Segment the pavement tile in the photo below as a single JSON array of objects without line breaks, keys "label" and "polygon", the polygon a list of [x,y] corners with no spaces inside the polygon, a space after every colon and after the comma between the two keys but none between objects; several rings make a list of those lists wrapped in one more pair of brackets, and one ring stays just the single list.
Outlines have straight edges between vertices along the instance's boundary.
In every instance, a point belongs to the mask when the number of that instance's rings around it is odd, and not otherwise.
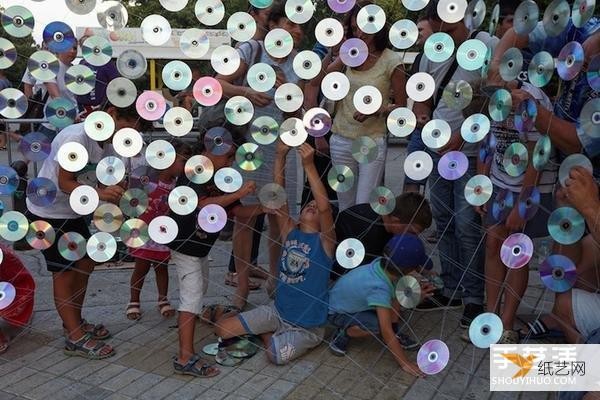
[{"label": "pavement tile", "polygon": [[132,398],[119,393],[114,393],[104,399],[105,400],[131,400]]},{"label": "pavement tile", "polygon": [[55,376],[51,374],[43,372],[37,372],[30,376],[4,388],[3,390],[14,394],[21,395],[37,387],[54,378]]},{"label": "pavement tile", "polygon": [[102,369],[109,365],[108,361],[102,360],[96,360],[92,361],[87,361],[85,364],[78,368],[73,369],[65,373],[65,377],[67,377],[76,380],[81,380],[85,378],[89,375],[93,374],[97,371]]},{"label": "pavement tile", "polygon": [[58,375],[62,375],[74,369],[82,366],[89,363],[90,361],[82,357],[67,357],[67,358],[53,366],[51,368],[52,373]]},{"label": "pavement tile", "polygon": [[247,381],[242,385],[237,388],[233,393],[242,396],[252,399],[259,397],[266,388],[273,384],[276,378],[265,375],[260,374],[256,374]]},{"label": "pavement tile", "polygon": [[12,371],[0,377],[0,390],[1,390],[10,385],[18,382],[23,379],[25,379],[37,373],[37,371],[28,367],[23,367]]},{"label": "pavement tile", "polygon": [[164,379],[162,376],[150,373],[147,373],[136,380],[119,391],[121,393],[128,396],[136,398],[149,389]]},{"label": "pavement tile", "polygon": [[282,379],[297,383],[301,382],[313,373],[317,368],[318,364],[314,362],[301,359],[294,364],[286,374],[282,375]]},{"label": "pavement tile", "polygon": [[386,382],[386,386],[379,391],[376,396],[373,397],[373,400],[395,400],[403,398],[404,394],[409,387],[399,381],[394,379],[393,379]]},{"label": "pavement tile", "polygon": [[0,399],[5,400],[12,400],[17,399],[17,396],[14,395],[10,393],[4,391],[0,391]]},{"label": "pavement tile", "polygon": [[124,372],[127,368],[123,366],[116,364],[108,364],[105,368],[101,369],[94,373],[88,376],[85,380],[85,382],[93,386],[97,386],[107,381],[115,376]]},{"label": "pavement tile", "polygon": [[301,385],[309,385],[313,386],[318,387],[328,386],[332,379],[339,374],[342,370],[338,368],[328,365],[323,364],[316,369]]},{"label": "pavement tile", "polygon": [[103,400],[107,398],[109,396],[113,394],[111,391],[97,387],[92,387],[85,392],[80,396],[86,400]]},{"label": "pavement tile", "polygon": [[24,398],[25,397],[35,400],[40,400],[48,398],[48,394],[53,394],[74,383],[74,382],[68,379],[60,377],[57,377],[47,382],[24,394]]},{"label": "pavement tile", "polygon": [[61,350],[55,349],[55,352],[50,353],[31,364],[32,368],[34,368],[40,371],[50,370],[53,366],[63,361],[68,357]]},{"label": "pavement tile", "polygon": [[59,391],[53,395],[56,399],[65,400],[69,400],[77,398],[80,398],[93,387],[89,385],[82,382],[73,382]]},{"label": "pavement tile", "polygon": [[206,386],[199,384],[199,381],[205,380],[202,378],[198,378],[193,381],[185,384],[175,392],[173,393],[172,398],[179,400],[191,400],[203,395],[208,390]]},{"label": "pavement tile", "polygon": [[267,388],[257,399],[262,400],[277,400],[284,399],[289,392],[294,389],[296,385],[295,383],[279,379],[272,385]]},{"label": "pavement tile", "polygon": [[226,376],[222,379],[215,383],[211,388],[227,393],[230,393],[234,391],[250,379],[255,373],[250,371],[244,370],[238,368],[233,371]]},{"label": "pavement tile", "polygon": [[303,383],[300,384],[292,391],[286,396],[286,400],[310,400],[316,395],[324,389],[320,387],[313,386]]},{"label": "pavement tile", "polygon": [[113,391],[117,391],[121,389],[130,384],[140,377],[146,373],[136,369],[131,368],[127,368],[101,384],[100,385],[102,388]]},{"label": "pavement tile", "polygon": [[160,400],[164,398],[169,397],[180,388],[185,385],[185,382],[172,378],[166,378],[156,385],[151,388],[138,396],[143,400]]},{"label": "pavement tile", "polygon": [[333,378],[326,386],[329,387],[334,388],[336,392],[345,393],[349,391],[356,382],[357,378],[357,371],[344,369]]}]

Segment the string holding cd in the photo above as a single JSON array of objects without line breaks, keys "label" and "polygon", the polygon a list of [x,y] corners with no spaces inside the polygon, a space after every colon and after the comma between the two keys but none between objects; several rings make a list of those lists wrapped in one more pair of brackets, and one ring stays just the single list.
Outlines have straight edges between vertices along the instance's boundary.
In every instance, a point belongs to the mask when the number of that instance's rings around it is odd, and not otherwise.
[{"label": "string holding cd", "polygon": [[28,101],[24,94],[20,90],[12,88],[6,88],[0,91],[0,115],[8,119],[16,119],[22,117],[26,113],[28,106]]},{"label": "string holding cd", "polygon": [[226,193],[231,193],[235,192],[241,188],[243,183],[243,179],[240,173],[236,170],[230,167],[225,167],[216,171],[214,175],[213,180],[218,189]]},{"label": "string holding cd", "polygon": [[261,188],[258,194],[259,200],[262,206],[269,209],[276,210],[280,209],[287,201],[287,196],[285,190],[281,185],[274,183],[268,183]]},{"label": "string holding cd", "polygon": [[185,63],[181,61],[177,60],[172,60],[166,64],[163,68],[162,73],[162,77],[163,81],[167,87],[173,90],[177,91],[181,91],[187,88],[191,84],[192,80],[192,72],[190,67]]},{"label": "string holding cd", "polygon": [[365,253],[365,248],[362,242],[355,238],[347,238],[340,242],[337,246],[335,256],[337,261],[339,265],[346,269],[352,269],[360,265],[364,259]]},{"label": "string holding cd", "polygon": [[327,180],[330,187],[335,191],[341,193],[345,192],[349,190],[353,187],[355,179],[354,174],[350,168],[344,165],[332,165],[328,172]]},{"label": "string holding cd", "polygon": [[557,242],[564,245],[570,245],[580,241],[585,232],[585,221],[582,215],[575,209],[571,207],[561,207],[554,210],[550,215],[547,223],[548,231],[551,237]]},{"label": "string holding cd", "polygon": [[122,181],[125,175],[125,166],[122,160],[116,157],[110,156],[104,158],[97,164],[96,169],[96,174],[98,178],[98,181],[104,185],[109,186],[115,185]]},{"label": "string holding cd", "polygon": [[413,46],[416,42],[418,38],[418,28],[415,22],[411,20],[407,19],[402,19],[395,22],[390,28],[388,36],[391,44],[396,48],[401,50],[405,50]]},{"label": "string holding cd", "polygon": [[210,204],[205,206],[199,211],[197,219],[199,227],[204,231],[208,233],[216,233],[222,230],[225,226],[227,222],[227,214],[225,210],[222,206],[215,204]]},{"label": "string holding cd", "polygon": [[575,264],[571,259],[563,255],[557,254],[553,254],[548,257],[540,264],[539,269],[540,277],[545,286],[554,292],[561,293],[568,291],[575,285],[577,278],[577,273]]},{"label": "string holding cd", "polygon": [[514,14],[514,18],[513,27],[516,33],[520,36],[525,36],[535,29],[539,19],[539,8],[536,2],[532,0],[523,0],[516,9]]},{"label": "string holding cd", "polygon": [[427,152],[423,151],[416,151],[411,153],[405,158],[404,165],[404,170],[406,175],[411,179],[418,181],[426,179],[429,176],[433,169],[433,161],[431,157]]},{"label": "string holding cd", "polygon": [[503,323],[499,316],[491,312],[487,312],[481,314],[474,318],[469,327],[469,337],[474,346],[485,349],[498,342],[502,336],[503,330]]},{"label": "string holding cd", "polygon": [[403,308],[409,309],[414,308],[420,303],[421,299],[421,287],[419,282],[414,276],[410,275],[405,275],[400,278],[397,283],[395,289],[395,296],[398,301]]},{"label": "string holding cd", "polygon": [[4,38],[0,38],[0,69],[7,69],[14,65],[17,59],[17,51],[13,43],[8,40],[9,39]]},{"label": "string holding cd", "polygon": [[127,9],[124,4],[121,4],[120,1],[113,1],[115,0],[108,1],[104,1],[99,3],[96,9],[98,22],[103,28],[109,31],[116,31],[126,27],[128,20],[128,14]]},{"label": "string holding cd", "polygon": [[419,350],[417,356],[417,364],[422,372],[428,375],[434,375],[442,371],[448,364],[450,354],[447,346],[443,341],[434,339],[424,343]]},{"label": "string holding cd", "polygon": [[198,0],[195,5],[195,14],[200,23],[209,26],[213,26],[218,24],[224,18],[225,12],[225,7],[220,0]]},{"label": "string holding cd", "polygon": [[142,246],[147,243],[149,239],[148,230],[148,226],[142,219],[133,218],[124,222],[120,228],[119,235],[123,243],[127,246],[131,248],[138,248]]},{"label": "string holding cd", "polygon": [[29,36],[33,30],[35,22],[34,17],[31,11],[25,7],[18,5],[14,5],[4,9],[0,18],[1,23],[5,31],[10,35],[17,38],[23,38]]},{"label": "string holding cd", "polygon": [[252,39],[256,33],[257,27],[256,21],[254,19],[251,15],[245,12],[235,12],[228,18],[227,23],[227,29],[232,39],[233,39],[239,42],[244,42]]},{"label": "string holding cd", "polygon": [[57,243],[57,247],[60,254],[65,260],[70,261],[77,261],[85,257],[86,253],[86,240],[80,233],[76,232],[65,232],[59,239]]},{"label": "string holding cd", "polygon": [[578,166],[585,169],[591,174],[593,174],[593,165],[591,161],[585,155],[581,154],[571,154],[563,160],[560,166],[559,171],[559,181],[561,186],[566,187],[566,182],[569,177],[570,172],[572,168]]},{"label": "string holding cd", "polygon": [[571,12],[570,7],[568,2],[564,0],[554,0],[546,7],[542,21],[544,30],[548,36],[553,37],[558,36],[566,27],[569,21]]},{"label": "string holding cd", "polygon": [[58,149],[57,156],[59,164],[62,168],[70,172],[77,172],[83,169],[88,164],[88,153],[86,148],[82,144],[75,142],[66,142]]},{"label": "string holding cd", "polygon": [[333,47],[339,44],[343,40],[344,36],[344,29],[340,21],[333,18],[325,18],[320,21],[317,24],[314,31],[316,40],[324,46],[329,47]]},{"label": "string holding cd", "polygon": [[171,39],[172,30],[169,21],[161,15],[153,14],[144,18],[141,23],[140,27],[142,34],[142,39],[152,46],[161,46],[167,43]]},{"label": "string holding cd", "polygon": [[208,157],[201,155],[196,155],[188,159],[186,163],[184,168],[184,172],[187,178],[192,182],[198,184],[202,184],[208,182],[212,178],[214,171],[214,167],[212,161]]},{"label": "string holding cd", "polygon": [[117,249],[117,242],[112,234],[105,232],[97,232],[88,239],[86,246],[86,253],[91,259],[99,263],[103,263],[111,260],[116,253]]},{"label": "string holding cd", "polygon": [[183,32],[179,39],[179,47],[182,53],[188,57],[194,59],[201,59],[207,54],[210,48],[210,40],[205,31],[197,28],[189,28]]},{"label": "string holding cd", "polygon": [[514,233],[506,238],[502,245],[500,252],[500,258],[504,265],[511,269],[518,269],[528,264],[533,254],[533,242],[527,235],[520,233]]},{"label": "string holding cd", "polygon": [[122,77],[134,80],[142,77],[146,73],[147,67],[147,61],[143,54],[136,50],[132,49],[127,49],[118,56],[116,62],[117,69]]},{"label": "string holding cd", "polygon": [[371,207],[377,214],[382,215],[388,215],[393,212],[396,204],[395,196],[391,190],[384,186],[380,186],[373,189],[370,194],[369,198],[369,202]]},{"label": "string holding cd", "polygon": [[134,83],[129,79],[122,77],[117,77],[109,82],[106,89],[106,94],[109,101],[116,107],[125,108],[131,105],[136,101],[137,95],[137,89]]},{"label": "string holding cd", "polygon": [[93,215],[93,222],[96,228],[102,232],[111,233],[119,230],[123,222],[124,218],[123,214],[121,210],[117,205],[109,203],[105,203],[97,207]]},{"label": "string holding cd", "polygon": [[[26,190],[27,201],[39,207],[47,207],[53,204],[57,194],[57,188],[54,182],[47,178],[42,177],[38,177],[29,181]],[[0,182],[2,181],[2,177],[0,174]]]},{"label": "string holding cd", "polygon": [[200,105],[205,106],[212,106],[218,103],[222,96],[222,89],[221,85],[219,81],[212,77],[202,77],[196,81],[193,87],[193,94],[195,99]]},{"label": "string holding cd", "polygon": [[187,186],[178,186],[169,193],[168,202],[170,208],[175,214],[182,215],[188,215],[192,213],[197,208],[198,202],[198,197],[195,191],[191,188]]},{"label": "string holding cd", "polygon": [[170,243],[175,240],[179,232],[179,228],[176,221],[172,218],[168,216],[157,216],[149,223],[148,228],[149,237],[155,242],[161,244],[166,244]]},{"label": "string holding cd", "polygon": [[465,186],[464,192],[465,198],[470,205],[477,206],[481,206],[489,201],[493,193],[493,186],[492,182],[490,178],[484,175],[475,175],[468,180]]}]

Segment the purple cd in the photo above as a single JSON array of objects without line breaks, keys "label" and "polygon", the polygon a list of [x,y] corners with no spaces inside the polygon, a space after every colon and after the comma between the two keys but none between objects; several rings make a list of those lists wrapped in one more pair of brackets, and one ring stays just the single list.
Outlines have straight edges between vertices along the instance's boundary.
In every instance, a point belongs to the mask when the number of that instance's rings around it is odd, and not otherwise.
[{"label": "purple cd", "polygon": [[347,40],[342,44],[339,52],[339,56],[344,64],[349,67],[357,67],[363,64],[366,60],[368,56],[368,48],[366,44],[363,40],[356,38],[352,38]]},{"label": "purple cd", "polygon": [[39,132],[31,132],[24,136],[21,140],[19,144],[20,150],[27,159],[31,161],[42,161],[46,159],[50,153],[51,149],[51,142],[49,138],[45,135]]},{"label": "purple cd", "polygon": [[522,133],[530,131],[534,129],[534,126],[537,115],[537,107],[535,103],[532,99],[526,99],[520,103],[515,111],[514,120],[514,124],[518,131]]},{"label": "purple cd", "polygon": [[509,268],[514,269],[518,269],[526,265],[530,260],[533,254],[533,242],[527,235],[520,233],[516,233],[509,236],[503,243],[500,252],[500,257],[503,263]]},{"label": "purple cd", "polygon": [[39,207],[47,207],[54,203],[57,193],[57,188],[53,181],[47,178],[41,177],[30,180],[26,189],[26,197],[31,203]]},{"label": "purple cd", "polygon": [[303,119],[304,126],[307,130],[308,134],[314,137],[321,137],[325,135],[330,131],[332,124],[332,119],[328,112],[321,108],[313,108],[305,112]]},{"label": "purple cd", "polygon": [[563,80],[568,81],[572,80],[578,75],[582,68],[584,63],[584,51],[582,46],[579,42],[573,41],[566,44],[559,53],[556,64],[557,73]]},{"label": "purple cd", "polygon": [[456,180],[462,177],[466,172],[468,168],[468,160],[467,156],[463,153],[459,151],[452,151],[447,153],[442,156],[438,163],[438,169],[439,173],[444,179],[449,180]]},{"label": "purple cd", "polygon": [[331,10],[337,13],[346,13],[352,10],[356,2],[356,0],[327,0],[328,4]]},{"label": "purple cd", "polygon": [[417,354],[417,363],[421,371],[428,375],[434,375],[442,371],[447,366],[449,359],[449,350],[446,344],[440,340],[433,339],[428,341],[422,345]]},{"label": "purple cd", "polygon": [[216,204],[210,204],[205,206],[199,211],[198,216],[198,226],[204,231],[208,233],[215,233],[221,231],[224,227],[227,222],[227,214],[224,208]]},{"label": "purple cd", "polygon": [[528,221],[534,217],[538,210],[540,203],[540,193],[538,189],[534,186],[530,186],[521,191],[521,193],[519,197],[520,199],[518,203],[518,210],[520,217]]},{"label": "purple cd", "polygon": [[577,278],[576,267],[572,260],[565,256],[557,254],[550,256],[540,264],[539,269],[541,280],[550,290],[560,293],[565,292],[572,288]]},{"label": "purple cd", "polygon": [[507,218],[511,211],[514,205],[514,199],[513,195],[510,191],[505,189],[501,189],[497,194],[492,205],[492,215],[496,222],[501,223]]}]

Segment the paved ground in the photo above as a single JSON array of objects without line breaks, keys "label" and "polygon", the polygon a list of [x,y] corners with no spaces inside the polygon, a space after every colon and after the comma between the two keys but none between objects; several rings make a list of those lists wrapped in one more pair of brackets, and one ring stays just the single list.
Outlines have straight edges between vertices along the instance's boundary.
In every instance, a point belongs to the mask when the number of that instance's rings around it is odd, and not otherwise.
[{"label": "paved ground", "polygon": [[[140,322],[128,322],[124,315],[128,294],[130,270],[106,270],[94,272],[90,280],[85,316],[89,321],[106,323],[115,336],[109,341],[117,350],[117,356],[103,361],[89,361],[79,358],[69,358],[63,355],[60,323],[51,300],[51,277],[45,270],[45,264],[39,251],[20,252],[25,263],[34,275],[37,283],[35,314],[31,328],[22,332],[13,332],[16,336],[8,352],[0,356],[0,400],[21,399],[112,399],[240,399],[402,399],[544,399],[555,398],[552,393],[489,393],[489,353],[464,343],[459,337],[462,331],[458,326],[460,312],[409,313],[405,314],[413,333],[422,341],[433,338],[442,339],[449,345],[452,361],[442,373],[423,380],[414,380],[401,371],[375,338],[351,345],[348,357],[338,358],[331,355],[324,344],[286,367],[269,366],[264,353],[260,352],[237,368],[222,368],[222,373],[216,378],[204,380],[173,375],[171,360],[176,350],[175,319],[163,320],[156,309],[154,277],[149,275],[142,295],[144,316]],[[207,302],[227,303],[231,290],[222,284],[231,242],[218,242],[211,254],[210,285]],[[521,305],[521,313],[532,314],[551,307],[552,294],[544,290],[536,271],[532,271],[529,288]],[[401,180],[403,148],[393,147],[389,153],[388,186],[397,194]],[[216,341],[209,326],[199,325],[197,340],[198,347]],[[249,297],[252,304],[266,303],[267,298],[261,289]],[[170,271],[171,283],[170,297],[175,301],[178,292],[174,271]]]}]

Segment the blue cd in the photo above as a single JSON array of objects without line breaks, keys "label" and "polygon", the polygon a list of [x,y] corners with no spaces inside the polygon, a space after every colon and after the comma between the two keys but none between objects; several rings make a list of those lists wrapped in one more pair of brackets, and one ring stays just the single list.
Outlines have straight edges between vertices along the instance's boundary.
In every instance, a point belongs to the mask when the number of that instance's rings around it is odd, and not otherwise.
[{"label": "blue cd", "polygon": [[470,116],[463,121],[461,128],[461,135],[464,140],[469,143],[475,143],[479,142],[485,138],[489,131],[491,126],[489,118],[485,114],[477,113]]},{"label": "blue cd", "polygon": [[503,325],[500,317],[493,313],[487,312],[479,315],[472,321],[469,327],[469,338],[474,345],[479,348],[489,348],[492,344],[496,344],[501,338],[503,331]]},{"label": "blue cd", "polygon": [[233,142],[231,134],[227,129],[220,127],[213,127],[207,131],[204,137],[204,147],[214,155],[219,156],[227,154],[233,146]]},{"label": "blue cd", "polygon": [[443,62],[449,59],[452,54],[453,54],[455,46],[452,37],[446,33],[442,32],[437,32],[428,37],[424,45],[424,54],[430,61],[435,62]]},{"label": "blue cd", "polygon": [[10,195],[15,192],[18,186],[19,182],[19,177],[17,173],[13,168],[6,166],[0,165],[0,195]]},{"label": "blue cd", "polygon": [[51,149],[51,142],[49,138],[45,135],[39,132],[31,132],[24,136],[21,140],[19,144],[19,148],[25,157],[27,159],[31,161],[42,161],[46,159],[50,153]]},{"label": "blue cd", "polygon": [[46,25],[42,34],[44,43],[46,44],[49,50],[54,53],[60,53],[68,51],[77,45],[77,41],[69,25],[60,21],[55,21]]},{"label": "blue cd", "polygon": [[482,67],[486,59],[487,47],[483,42],[477,39],[471,39],[462,43],[457,50],[456,58],[460,66],[464,69],[470,71],[476,70]]},{"label": "blue cd", "polygon": [[45,117],[48,121],[51,124],[58,129],[61,129],[73,124],[77,115],[77,109],[76,105],[66,98],[59,98],[61,97],[50,100],[47,104],[45,110]]},{"label": "blue cd", "polygon": [[518,210],[520,217],[526,220],[530,220],[534,217],[537,212],[539,208],[541,197],[539,190],[534,186],[530,186],[523,189],[519,197]]},{"label": "blue cd", "polygon": [[511,211],[514,205],[514,201],[513,194],[510,190],[502,189],[497,194],[492,205],[492,214],[496,222],[501,223],[507,218]]},{"label": "blue cd", "polygon": [[47,207],[53,204],[57,194],[57,190],[56,186],[53,181],[47,178],[41,177],[30,180],[27,186],[26,193],[27,199],[33,204],[40,207]]},{"label": "blue cd", "polygon": [[578,75],[582,68],[584,63],[584,51],[582,46],[578,41],[573,41],[566,44],[562,49],[558,56],[556,66],[558,75],[565,81],[569,81],[573,79]]},{"label": "blue cd", "polygon": [[492,120],[499,122],[503,121],[507,118],[510,113],[512,106],[512,98],[510,93],[505,89],[497,89],[491,97],[488,108],[489,114]]},{"label": "blue cd", "polygon": [[585,222],[583,217],[578,211],[571,207],[560,207],[552,212],[547,223],[548,231],[553,239],[560,244],[567,245],[573,244],[579,241],[583,236],[585,232]]},{"label": "blue cd", "polygon": [[528,68],[528,76],[531,84],[537,87],[543,87],[549,83],[553,75],[554,67],[555,69],[554,59],[551,54],[546,51],[541,51],[536,54],[532,58]]},{"label": "blue cd", "polygon": [[589,63],[586,75],[587,80],[589,85],[592,89],[596,91],[600,91],[600,53],[599,55],[594,56]]},{"label": "blue cd", "polygon": [[535,103],[532,99],[527,99],[519,103],[515,111],[514,120],[514,124],[519,132],[524,133],[534,130],[535,125],[535,121],[537,117],[537,107]]},{"label": "blue cd", "polygon": [[539,271],[541,279],[545,286],[551,290],[558,293],[566,292],[573,287],[577,279],[576,267],[572,260],[563,255],[556,254],[550,256],[540,264]]}]

